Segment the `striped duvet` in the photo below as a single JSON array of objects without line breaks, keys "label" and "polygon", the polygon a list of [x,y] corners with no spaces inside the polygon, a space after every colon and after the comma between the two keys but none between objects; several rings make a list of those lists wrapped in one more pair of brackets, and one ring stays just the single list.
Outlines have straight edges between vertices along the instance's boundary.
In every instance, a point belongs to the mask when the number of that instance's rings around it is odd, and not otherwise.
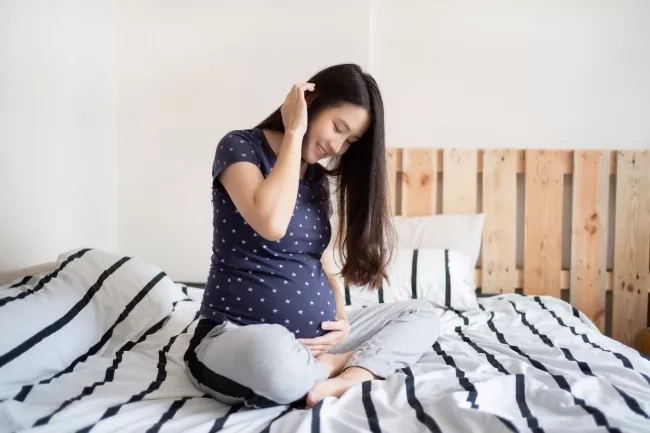
[{"label": "striped duvet", "polygon": [[0,289],[0,432],[306,432],[607,432],[650,432],[650,362],[633,350],[600,334],[584,316],[562,301],[551,298],[502,295],[479,300],[480,310],[462,313],[440,309],[444,333],[417,364],[383,380],[368,382],[349,390],[341,399],[326,399],[310,411],[283,407],[255,410],[224,406],[195,390],[188,378],[181,358],[197,322],[201,291],[173,283],[162,271],[146,263],[93,250],[81,250],[62,255],[54,272],[22,279]]}]

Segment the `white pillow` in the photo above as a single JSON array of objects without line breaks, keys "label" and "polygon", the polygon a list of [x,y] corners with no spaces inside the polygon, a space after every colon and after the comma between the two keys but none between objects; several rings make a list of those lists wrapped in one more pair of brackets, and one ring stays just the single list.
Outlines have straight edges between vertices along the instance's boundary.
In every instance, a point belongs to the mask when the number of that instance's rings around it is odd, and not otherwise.
[{"label": "white pillow", "polygon": [[450,249],[468,255],[473,263],[472,267],[475,268],[480,253],[485,214],[437,214],[433,215],[416,217],[394,216],[393,221],[395,226],[399,248],[414,249],[419,248]]},{"label": "white pillow", "polygon": [[425,299],[440,307],[449,308],[462,311],[479,309],[475,293],[476,287],[473,281],[474,266],[471,258],[467,255],[457,251],[446,249],[411,249],[401,248],[396,250],[394,259],[388,269],[388,278],[380,290],[370,290],[365,287],[350,286],[345,288],[346,307],[351,308],[364,307],[381,303],[396,302],[411,299]]},{"label": "white pillow", "polygon": [[[466,254],[472,259],[475,269],[480,254],[485,218],[486,214],[436,214],[432,215],[414,217],[400,216],[393,216],[392,218],[396,233],[397,248],[415,249],[420,248],[449,249]],[[331,218],[332,228],[332,233],[338,233],[338,216],[336,210]],[[341,261],[338,251],[334,251],[333,258],[337,266],[341,268]]]},{"label": "white pillow", "polygon": [[112,254],[98,250],[89,249],[73,251],[60,255],[54,271],[31,278],[27,283],[16,287],[0,286],[0,328],[5,330],[0,341],[0,398],[8,398],[16,387],[49,377],[65,369],[80,357],[110,352],[126,341],[136,339],[150,327],[171,313],[173,302],[186,298],[179,287],[158,268],[136,259]]}]

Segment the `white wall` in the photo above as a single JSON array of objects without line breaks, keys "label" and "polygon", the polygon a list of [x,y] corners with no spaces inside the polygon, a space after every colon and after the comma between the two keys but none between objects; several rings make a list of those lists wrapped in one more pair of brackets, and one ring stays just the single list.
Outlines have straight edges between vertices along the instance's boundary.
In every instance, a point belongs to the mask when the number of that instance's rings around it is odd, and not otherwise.
[{"label": "white wall", "polygon": [[371,6],[370,65],[384,91],[388,140],[392,146],[559,148],[650,148],[650,2],[645,0],[494,0],[490,1],[476,0],[373,0]]},{"label": "white wall", "polygon": [[520,1],[438,0],[385,0],[310,2],[299,1],[167,2],[162,1],[118,2],[119,224],[119,249],[159,264],[175,279],[203,281],[209,265],[211,237],[210,170],[215,145],[226,130],[253,126],[282,101],[289,86],[328,64],[356,61],[376,75],[385,98],[388,141],[391,146],[483,147],[650,148],[650,44],[650,2],[627,0]]},{"label": "white wall", "polygon": [[81,246],[91,246],[112,250],[117,249],[116,150],[114,9],[112,3],[98,0],[62,0],[56,1],[11,0],[0,2],[0,272],[54,260],[63,251]]},{"label": "white wall", "polygon": [[0,84],[0,269],[46,260],[70,246],[90,245],[136,255],[159,265],[177,279],[203,281],[209,265],[211,236],[210,171],[215,145],[226,130],[251,127],[281,103],[289,86],[330,64],[351,61],[368,68],[377,77],[386,102],[388,140],[391,146],[479,147],[650,148],[650,2],[643,0],[463,0],[263,1],[61,0],[57,2],[12,0],[0,3],[1,50]]},{"label": "white wall", "polygon": [[326,2],[244,0],[240,1],[205,1],[163,2],[151,0],[137,2],[123,1],[118,3],[118,37],[119,213],[119,245],[123,252],[136,255],[160,266],[174,278],[182,280],[204,281],[209,267],[212,237],[211,220],[211,169],[215,148],[222,135],[232,129],[253,127],[281,103],[293,82],[303,81],[329,64],[349,61],[368,66],[368,1],[331,0]]}]

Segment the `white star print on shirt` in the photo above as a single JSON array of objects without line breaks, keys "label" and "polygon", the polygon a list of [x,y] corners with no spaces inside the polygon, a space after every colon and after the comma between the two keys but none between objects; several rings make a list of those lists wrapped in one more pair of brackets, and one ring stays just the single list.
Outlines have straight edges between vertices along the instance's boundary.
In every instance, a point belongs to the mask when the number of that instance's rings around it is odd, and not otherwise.
[{"label": "white star print on shirt", "polygon": [[[296,211],[292,214],[293,220],[289,223],[295,227],[297,223],[301,231],[295,232],[288,230],[289,234],[297,239],[301,239],[300,233],[305,234],[305,239],[304,243],[298,240],[295,247],[287,237],[282,240],[277,240],[278,246],[285,255],[290,254],[288,272],[291,272],[292,267],[299,265],[300,270],[292,273],[291,280],[281,278],[285,275],[283,267],[286,262],[282,260],[278,260],[279,254],[269,250],[265,244],[263,249],[273,254],[264,254],[253,256],[251,261],[251,252],[258,253],[253,247],[258,241],[254,238],[259,237],[252,228],[248,231],[247,229],[241,230],[241,223],[246,223],[240,213],[236,215],[238,213],[233,204],[225,195],[223,196],[225,205],[220,209],[215,209],[215,212],[221,211],[221,215],[217,216],[225,219],[230,226],[226,225],[221,229],[230,230],[236,229],[238,239],[233,236],[234,239],[227,240],[231,247],[235,247],[235,255],[239,250],[245,253],[238,257],[234,255],[230,258],[226,259],[229,263],[228,268],[221,272],[221,276],[217,273],[213,278],[215,282],[222,278],[222,281],[230,277],[232,282],[239,276],[236,274],[228,274],[231,268],[234,272],[238,269],[237,265],[240,265],[240,273],[258,274],[254,276],[263,284],[267,295],[270,288],[273,294],[280,293],[275,288],[281,279],[284,285],[292,285],[292,289],[296,290],[296,295],[290,290],[285,296],[285,300],[294,301],[294,306],[307,305],[302,302],[297,302],[304,298],[306,302],[310,302],[310,306],[321,306],[331,298],[320,295],[317,301],[313,301],[313,297],[314,293],[310,290],[305,292],[303,297],[301,291],[296,286],[303,286],[302,281],[305,287],[310,287],[312,282],[319,281],[324,288],[324,278],[319,266],[315,265],[319,261],[313,254],[322,252],[317,250],[318,241],[309,242],[318,236],[323,243],[329,234],[330,230],[326,226],[314,225],[312,219],[306,215],[311,214],[311,206],[316,204],[317,217],[322,211],[319,206],[312,201],[321,199],[321,194],[311,190],[309,191],[301,191],[299,197],[301,197],[301,193],[305,192],[305,201],[298,201],[295,207]],[[245,159],[248,160],[260,158],[257,165],[263,173],[269,173],[268,162],[260,155],[256,155],[259,150],[240,148],[246,143],[239,145],[240,137],[233,135],[232,142],[233,153],[229,154],[226,158],[217,162],[219,168],[223,169],[234,161]],[[229,297],[222,301],[216,302],[212,298],[211,301],[219,307],[224,308],[228,305],[232,305],[231,310],[242,310],[246,308],[251,308],[255,311],[252,305],[252,299],[242,297],[236,306],[228,303],[237,298],[235,297]],[[302,310],[293,310],[290,314],[288,310],[283,320],[291,317],[291,313],[295,314],[306,315],[305,319],[310,320],[309,313]],[[242,286],[241,279],[237,279],[240,283],[240,287],[232,287],[232,289],[247,290],[251,293],[255,283],[251,283],[252,287]],[[260,322],[264,321],[259,311],[254,318],[252,311],[247,320],[258,320]],[[270,263],[263,271],[261,270],[262,266],[257,264],[261,262],[262,256]],[[215,192],[212,200],[215,205],[219,205],[217,192]],[[329,319],[321,317],[316,320],[312,320],[311,325],[316,324],[321,321]],[[225,248],[221,247],[223,251],[217,252],[217,256],[220,260],[219,254],[223,254],[224,259],[226,257]],[[310,310],[312,314],[321,311],[329,311],[329,309],[323,308],[320,310],[316,309]],[[253,146],[260,144],[259,139],[250,141]],[[280,311],[285,312],[282,308],[276,308],[274,313],[278,315]],[[276,301],[272,296],[269,306],[275,306],[272,301]],[[294,319],[294,328],[299,327],[298,323]],[[301,215],[305,217],[305,223],[299,218]],[[265,298],[259,297],[260,302],[265,302]],[[264,240],[260,239],[261,242],[256,245],[262,246]],[[313,248],[303,248],[307,245],[315,247]],[[298,253],[298,249],[308,251]],[[227,147],[221,151],[223,156]],[[232,218],[236,218],[238,222],[233,222]],[[320,273],[317,280],[315,273]],[[334,302],[329,302],[330,309]],[[293,296],[301,296],[298,300]],[[312,224],[312,229],[309,229],[309,224]],[[270,262],[276,259],[276,263],[271,263]],[[287,307],[291,303],[284,303]],[[259,291],[258,294],[263,294],[263,291]],[[305,272],[303,268],[309,269]],[[277,273],[273,272],[278,269]],[[251,154],[251,158],[247,157]],[[311,200],[308,204],[307,200]]]}]

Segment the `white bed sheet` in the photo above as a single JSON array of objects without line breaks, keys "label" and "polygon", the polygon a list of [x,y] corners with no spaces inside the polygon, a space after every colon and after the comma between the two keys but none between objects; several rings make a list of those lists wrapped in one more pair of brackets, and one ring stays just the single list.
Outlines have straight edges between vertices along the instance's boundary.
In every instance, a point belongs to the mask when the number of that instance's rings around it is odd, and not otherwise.
[{"label": "white bed sheet", "polygon": [[569,305],[557,299],[502,295],[480,300],[481,311],[462,314],[440,310],[444,330],[437,343],[417,364],[382,381],[373,381],[351,389],[340,399],[328,398],[312,410],[291,409],[285,406],[257,410],[224,406],[198,392],[189,381],[182,358],[196,322],[201,290],[184,288],[190,298],[177,302],[162,327],[137,340],[110,342],[106,347],[116,348],[91,356],[71,371],[45,384],[29,387],[17,388],[0,394],[0,432],[169,432],[197,433],[212,432],[400,432],[572,432],[650,432],[650,362],[632,349],[602,335]]}]

